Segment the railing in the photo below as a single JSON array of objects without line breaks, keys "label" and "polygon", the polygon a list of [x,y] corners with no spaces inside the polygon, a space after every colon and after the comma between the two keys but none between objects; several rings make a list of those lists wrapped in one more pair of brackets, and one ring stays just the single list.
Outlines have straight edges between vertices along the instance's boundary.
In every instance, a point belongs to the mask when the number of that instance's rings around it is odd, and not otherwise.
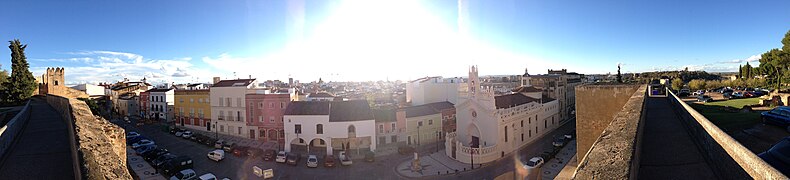
[{"label": "railing", "polygon": [[21,131],[27,123],[30,116],[31,107],[30,106],[30,101],[28,101],[24,107],[5,125],[0,128],[0,158],[3,158],[5,156],[5,152],[12,146],[20,134]]},{"label": "railing", "polygon": [[703,153],[704,158],[706,159],[714,172],[721,178],[746,179],[789,179],[787,177],[757,156],[719,128],[705,117],[685,103],[672,92],[667,90],[670,97],[669,101],[675,108],[678,113],[684,120],[690,135]]}]

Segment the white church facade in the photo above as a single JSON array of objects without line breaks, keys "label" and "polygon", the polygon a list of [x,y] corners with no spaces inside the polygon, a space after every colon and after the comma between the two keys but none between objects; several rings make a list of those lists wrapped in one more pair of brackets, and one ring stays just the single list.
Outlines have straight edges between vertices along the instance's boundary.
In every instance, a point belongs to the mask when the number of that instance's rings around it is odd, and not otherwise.
[{"label": "white church facade", "polygon": [[455,105],[457,120],[457,132],[447,134],[445,144],[447,156],[464,163],[472,163],[477,164],[491,162],[504,157],[510,153],[554,130],[561,125],[558,113],[559,107],[557,100],[544,96],[541,90],[533,87],[529,83],[529,76],[524,76],[522,81],[527,83],[508,94],[495,94],[493,88],[481,86],[477,67],[473,66],[469,70],[469,75],[466,88],[459,92],[459,102]]}]

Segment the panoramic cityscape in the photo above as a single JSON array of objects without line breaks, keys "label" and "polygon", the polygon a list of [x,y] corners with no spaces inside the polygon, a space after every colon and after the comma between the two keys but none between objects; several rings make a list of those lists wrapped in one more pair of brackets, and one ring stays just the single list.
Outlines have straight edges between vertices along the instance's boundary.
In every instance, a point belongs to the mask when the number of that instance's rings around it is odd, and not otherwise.
[{"label": "panoramic cityscape", "polygon": [[443,0],[439,1],[380,1],[348,0],[326,1],[284,0],[260,1],[141,1],[119,2],[95,1],[64,2],[47,0],[39,2],[4,2],[4,15],[0,17],[0,38],[9,44],[0,57],[0,179],[135,179],[139,180],[296,179],[531,179],[788,179],[790,168],[790,25],[790,1],[743,2],[518,1]]}]

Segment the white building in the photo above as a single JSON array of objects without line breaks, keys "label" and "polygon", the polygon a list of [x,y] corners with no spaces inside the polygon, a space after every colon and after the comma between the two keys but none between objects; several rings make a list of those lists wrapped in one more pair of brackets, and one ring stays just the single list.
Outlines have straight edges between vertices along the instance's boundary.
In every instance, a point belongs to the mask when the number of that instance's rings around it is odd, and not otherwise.
[{"label": "white building", "polygon": [[162,120],[165,122],[170,122],[174,120],[172,114],[172,108],[174,104],[175,95],[174,94],[174,89],[162,89],[158,88],[156,89],[152,89],[148,90],[149,94],[150,113],[149,116],[157,120]]},{"label": "white building", "polygon": [[335,97],[335,96],[329,93],[325,92],[319,92],[315,93],[310,93],[310,94],[306,96],[306,101],[333,101]]},{"label": "white building", "polygon": [[285,151],[290,152],[294,151],[315,154],[325,153],[331,155],[334,151],[343,150],[349,150],[349,153],[364,153],[367,151],[375,151],[376,147],[375,128],[375,120],[367,101],[361,100],[355,100],[353,101],[296,101],[291,103],[286,110],[284,117],[284,127],[286,140]]},{"label": "white building", "polygon": [[492,88],[480,86],[477,68],[473,65],[470,69],[467,89],[459,93],[459,103],[455,105],[457,114],[457,129],[455,133],[448,133],[445,142],[447,155],[461,162],[471,163],[473,158],[473,163],[485,163],[495,161],[550,132],[560,126],[560,120],[557,116],[559,107],[556,100],[543,96],[541,90],[529,86],[520,88],[520,92],[515,92],[503,95],[495,95]]},{"label": "white building", "polygon": [[234,80],[224,80],[216,82],[210,89],[211,116],[214,124],[211,129],[216,132],[223,134],[231,135],[245,138],[249,138],[245,118],[246,112],[245,94],[255,92],[254,88],[257,88],[257,81],[254,79],[236,79]]},{"label": "white building", "polygon": [[80,84],[72,87],[71,88],[85,92],[87,94],[92,97],[95,96],[101,96],[105,95],[105,89],[104,87],[90,84]]},{"label": "white building", "polygon": [[459,85],[463,83],[463,79],[459,78],[443,78],[439,76],[435,77],[426,77],[411,81],[406,84],[406,101],[411,103],[412,106],[422,105],[430,103],[447,101],[454,104],[458,103],[458,95]]}]

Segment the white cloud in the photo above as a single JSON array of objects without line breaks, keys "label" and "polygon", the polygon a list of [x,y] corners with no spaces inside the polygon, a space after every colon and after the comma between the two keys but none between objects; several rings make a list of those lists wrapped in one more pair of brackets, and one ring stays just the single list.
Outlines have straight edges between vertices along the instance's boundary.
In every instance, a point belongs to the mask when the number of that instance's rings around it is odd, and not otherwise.
[{"label": "white cloud", "polygon": [[762,57],[759,55],[753,55],[749,57],[744,59],[735,59],[727,61],[721,61],[718,63],[722,63],[739,64],[747,62],[752,63],[753,63],[760,60],[759,59]]},{"label": "white cloud", "polygon": [[[114,82],[122,80],[125,78],[136,81],[145,78],[149,81],[154,83],[165,82],[190,82],[194,79],[190,75],[197,75],[206,76],[197,78],[201,82],[206,82],[210,81],[211,73],[196,68],[191,62],[191,58],[187,57],[183,58],[163,59],[146,59],[143,55],[125,52],[101,51],[82,51],[78,52],[65,53],[73,57],[46,59],[34,59],[42,61],[53,61],[66,62],[69,64],[63,67],[66,69],[66,77],[67,84],[74,84],[87,83],[96,84],[100,82]],[[31,70],[37,75],[43,74],[47,67],[43,66],[36,66],[37,62],[31,65]]]}]

